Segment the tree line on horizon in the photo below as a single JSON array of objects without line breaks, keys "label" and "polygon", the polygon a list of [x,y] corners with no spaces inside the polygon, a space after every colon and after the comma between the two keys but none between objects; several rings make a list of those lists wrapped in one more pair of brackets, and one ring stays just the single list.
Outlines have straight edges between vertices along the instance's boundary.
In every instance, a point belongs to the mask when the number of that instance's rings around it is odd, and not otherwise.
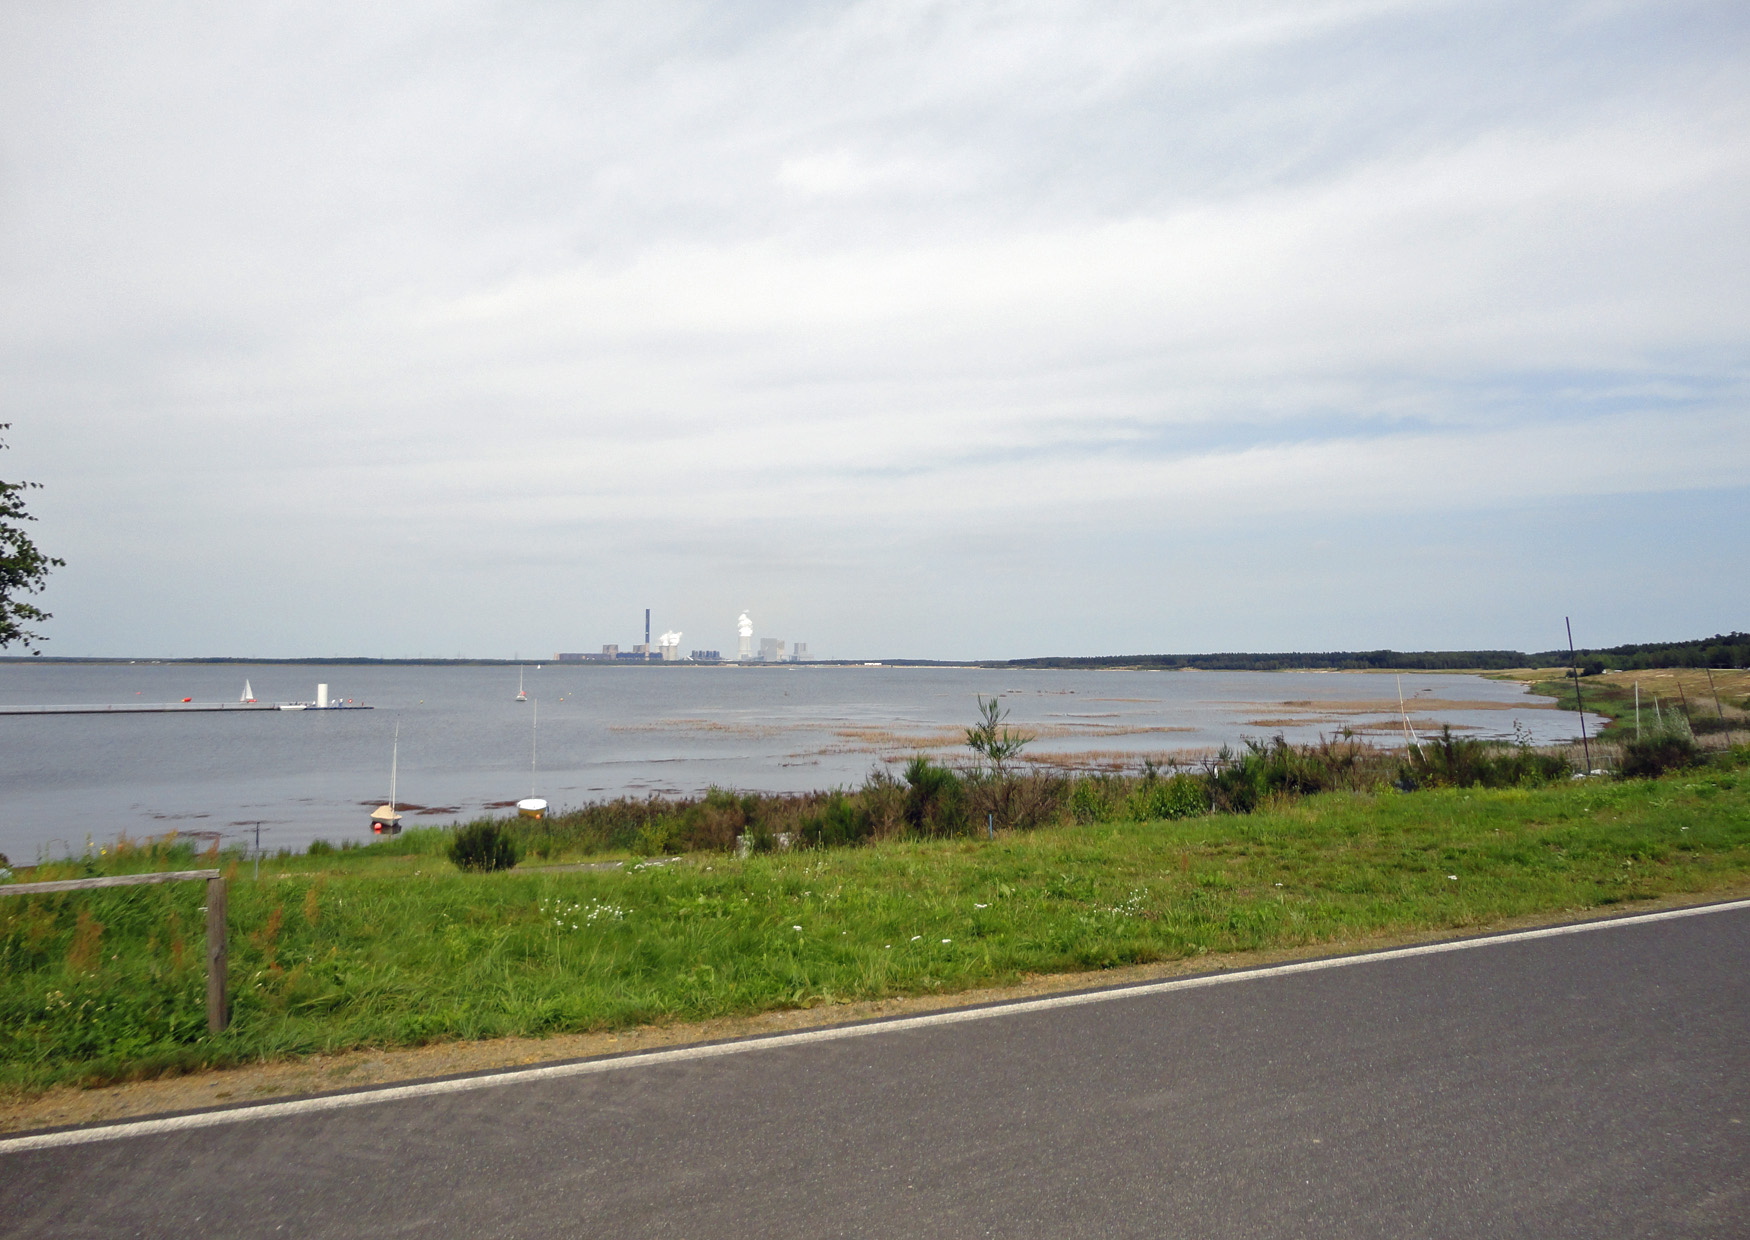
[{"label": "tree line on horizon", "polygon": [[[1392,650],[1316,652],[1169,654],[1118,656],[1053,656],[1005,661],[1004,666],[1036,668],[1125,668],[1266,671],[1322,669],[1366,671],[1370,670],[1485,671],[1517,668],[1567,666],[1571,654],[1566,648],[1539,652],[1503,650],[1401,652]],[[1675,642],[1636,643],[1604,648],[1578,649],[1577,658],[1589,672],[1679,667],[1727,669],[1750,667],[1750,633],[1737,632]]]}]

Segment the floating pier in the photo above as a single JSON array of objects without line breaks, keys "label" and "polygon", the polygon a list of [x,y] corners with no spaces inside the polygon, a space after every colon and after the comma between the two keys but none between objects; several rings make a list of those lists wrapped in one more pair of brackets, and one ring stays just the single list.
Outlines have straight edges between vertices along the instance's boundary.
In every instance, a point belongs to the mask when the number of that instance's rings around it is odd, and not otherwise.
[{"label": "floating pier", "polygon": [[31,705],[0,705],[0,715],[119,714],[156,713],[203,713],[218,712],[330,710],[372,710],[371,705],[352,703],[324,707],[313,703],[290,703],[173,702],[161,703]]},{"label": "floating pier", "polygon": [[371,710],[371,705],[327,698],[328,684],[318,684],[316,699],[306,702],[261,703],[248,697],[237,702],[197,702],[190,700],[162,703],[24,705],[0,704],[0,715],[130,714],[143,713],[196,713],[258,711],[351,710]]}]

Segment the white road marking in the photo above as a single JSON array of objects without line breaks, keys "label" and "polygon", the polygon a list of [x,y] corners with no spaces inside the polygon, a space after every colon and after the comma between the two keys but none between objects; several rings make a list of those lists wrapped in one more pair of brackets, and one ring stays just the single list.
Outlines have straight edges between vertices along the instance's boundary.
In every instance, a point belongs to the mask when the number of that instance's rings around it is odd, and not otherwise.
[{"label": "white road marking", "polygon": [[796,1045],[994,1019],[1061,1008],[1076,1007],[1173,992],[1591,932],[1750,908],[1750,899],[1453,941],[1101,990],[756,1038],[737,1042],[676,1048],[611,1058],[504,1071],[466,1078],[426,1082],[156,1119],[136,1120],[0,1140],[0,1154],[69,1146],[357,1107],[406,1099],[460,1093],[537,1081],[611,1072],[652,1065],[715,1058]]}]

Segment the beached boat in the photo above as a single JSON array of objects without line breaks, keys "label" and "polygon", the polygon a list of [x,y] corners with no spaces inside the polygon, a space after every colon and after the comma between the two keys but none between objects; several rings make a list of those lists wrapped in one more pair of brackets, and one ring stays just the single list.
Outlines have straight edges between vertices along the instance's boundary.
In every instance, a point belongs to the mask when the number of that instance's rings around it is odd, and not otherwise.
[{"label": "beached boat", "polygon": [[381,806],[370,815],[373,832],[391,834],[400,832],[402,815],[396,812],[398,764],[398,737],[399,723],[397,719],[392,748],[391,783],[391,795],[388,803]]}]

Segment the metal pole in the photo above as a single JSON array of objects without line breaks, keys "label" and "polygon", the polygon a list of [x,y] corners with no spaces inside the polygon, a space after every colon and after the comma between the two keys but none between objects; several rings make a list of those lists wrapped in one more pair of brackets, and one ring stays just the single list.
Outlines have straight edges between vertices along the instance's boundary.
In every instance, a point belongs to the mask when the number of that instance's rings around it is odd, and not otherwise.
[{"label": "metal pole", "polygon": [[209,1032],[216,1035],[228,1026],[227,984],[228,952],[227,936],[226,883],[221,876],[207,881],[207,1013]]},{"label": "metal pole", "polygon": [[1571,627],[1571,618],[1564,617],[1570,644],[1571,666],[1576,692],[1577,707],[1580,714],[1580,725],[1582,733],[1583,750],[1585,754],[1586,772],[1589,777],[1592,769],[1585,723],[1583,703],[1581,696],[1580,681]]}]

